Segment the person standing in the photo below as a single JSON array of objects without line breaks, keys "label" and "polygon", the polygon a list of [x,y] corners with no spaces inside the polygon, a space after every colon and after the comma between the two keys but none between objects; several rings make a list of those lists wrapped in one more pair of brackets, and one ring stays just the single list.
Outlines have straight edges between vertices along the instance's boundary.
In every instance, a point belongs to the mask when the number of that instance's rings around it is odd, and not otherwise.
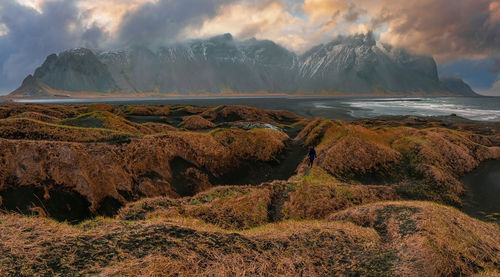
[{"label": "person standing", "polygon": [[314,160],[317,156],[316,152],[314,148],[315,147],[311,147],[309,151],[309,165],[311,168],[314,162]]}]

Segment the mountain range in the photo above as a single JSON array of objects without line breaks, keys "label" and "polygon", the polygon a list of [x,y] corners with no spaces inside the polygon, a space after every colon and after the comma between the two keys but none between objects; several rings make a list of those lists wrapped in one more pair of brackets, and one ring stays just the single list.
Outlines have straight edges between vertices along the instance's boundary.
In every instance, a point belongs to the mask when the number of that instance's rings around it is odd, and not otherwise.
[{"label": "mountain range", "polygon": [[272,41],[251,39],[241,41],[233,39],[232,34],[225,34],[206,39],[197,39],[161,47],[154,50],[143,46],[135,46],[120,50],[103,52],[80,48],[49,55],[43,64],[24,80],[22,85],[11,94],[18,96],[45,96],[60,92],[70,94],[74,92],[89,92],[134,94],[144,92],[186,94],[194,93],[198,94],[234,92],[241,93],[254,93],[267,92],[272,93],[354,95],[451,95],[474,96],[475,92],[460,79],[447,77],[439,80],[436,63],[432,57],[413,54],[401,48],[378,42],[374,38],[371,32],[350,36],[340,36],[326,44],[321,44],[300,55],[292,52]]}]

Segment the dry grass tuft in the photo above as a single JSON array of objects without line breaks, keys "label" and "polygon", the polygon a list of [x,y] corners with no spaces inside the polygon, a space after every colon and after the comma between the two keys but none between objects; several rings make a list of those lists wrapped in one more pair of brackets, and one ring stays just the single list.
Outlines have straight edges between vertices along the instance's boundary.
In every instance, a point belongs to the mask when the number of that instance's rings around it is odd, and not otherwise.
[{"label": "dry grass tuft", "polygon": [[183,120],[180,126],[185,128],[189,130],[210,129],[215,127],[216,125],[210,121],[198,115],[191,115],[193,116],[189,116],[183,117]]},{"label": "dry grass tuft", "polygon": [[[428,123],[429,127],[420,125],[416,128],[400,126],[380,127],[369,127],[368,120],[362,121],[362,125],[350,124],[321,119],[315,119],[305,126],[297,137],[304,140],[305,145],[315,145],[318,153],[318,165],[336,177],[346,182],[373,184],[378,183],[394,187],[400,195],[413,199],[426,199],[454,205],[460,205],[464,190],[458,178],[478,166],[481,161],[500,157],[500,148],[479,144],[471,139],[470,133],[439,127],[432,122]],[[299,172],[304,173],[305,161],[299,168]]]},{"label": "dry grass tuft", "polygon": [[94,104],[89,104],[88,107],[87,106],[89,112],[99,111],[102,112],[113,112],[114,108],[114,106],[109,104],[101,103],[92,103]]},{"label": "dry grass tuft", "polygon": [[150,116],[154,115],[154,108],[149,106],[129,106],[126,112],[126,114],[130,115],[141,116]]},{"label": "dry grass tuft", "polygon": [[389,275],[391,265],[388,251],[380,252],[378,235],[372,230],[349,223],[323,222],[290,222],[273,225],[253,231],[238,232],[212,231],[190,223],[187,228],[181,221],[146,221],[125,223],[114,220],[106,220],[98,219],[86,222],[76,228],[43,219],[25,218],[14,216],[1,216],[0,248],[9,253],[0,257],[2,275],[19,274],[26,276],[33,275],[62,275],[75,274],[79,275],[130,276],[150,276],[154,274],[178,274],[182,276],[221,276],[236,274],[243,276],[288,276],[292,275],[367,274],[378,274]]},{"label": "dry grass tuft", "polygon": [[55,123],[59,121],[60,119],[56,117],[44,114],[37,112],[26,112],[10,117],[13,118],[22,118],[31,119],[44,122],[51,123]]},{"label": "dry grass tuft", "polygon": [[340,182],[318,167],[313,167],[307,176],[295,177],[296,184],[294,188],[289,194],[289,200],[284,203],[283,212],[285,218],[294,219],[323,219],[333,212],[345,209],[352,206],[385,200],[394,200],[399,198],[396,193],[392,188],[385,186],[359,185],[349,185]]},{"label": "dry grass tuft", "polygon": [[10,118],[0,120],[0,137],[8,139],[41,140],[68,141],[77,142],[122,141],[134,136],[132,134],[101,128],[85,128],[69,126],[64,126],[56,124],[44,122],[32,119],[22,118]]},{"label": "dry grass tuft", "polygon": [[[223,276],[237,274],[243,276],[286,276],[303,275],[308,276],[341,275],[386,276],[453,276],[468,275],[489,276],[498,270],[500,263],[500,228],[495,225],[477,221],[452,208],[427,202],[382,202],[351,208],[332,215],[329,221],[289,221],[265,225],[244,231],[227,231],[206,223],[184,217],[157,218],[135,221],[97,218],[73,227],[42,218],[31,218],[14,215],[0,215],[0,247],[4,254],[0,258],[0,275],[71,275],[142,276],[178,274],[184,276]],[[203,205],[225,199],[228,192],[214,191],[215,197],[207,193],[200,195]],[[253,194],[243,190],[238,197]]]},{"label": "dry grass tuft", "polygon": [[168,116],[171,112],[170,107],[168,106],[160,106],[159,108],[158,106],[154,113],[155,115],[160,116]]},{"label": "dry grass tuft", "polygon": [[497,270],[500,265],[500,228],[494,224],[489,224],[469,217],[453,208],[429,202],[385,202],[352,208],[332,215],[329,219],[349,221],[361,226],[369,226],[375,229],[389,247],[396,250],[398,256],[397,271],[406,276],[460,276]]},{"label": "dry grass tuft", "polygon": [[255,159],[263,161],[269,161],[275,159],[277,154],[285,147],[284,141],[290,140],[288,136],[282,132],[268,129],[254,129],[247,131],[235,128],[231,128],[229,129],[217,130],[211,133],[212,136],[217,142],[226,147],[239,159],[248,160]]},{"label": "dry grass tuft", "polygon": [[258,188],[246,186],[229,186],[225,187],[216,187],[192,197],[180,199],[171,199],[164,197],[154,198],[142,200],[128,205],[119,211],[118,216],[119,218],[128,220],[149,219],[159,218],[166,219],[185,217],[200,219],[207,223],[213,224],[225,229],[247,229],[259,226],[268,222],[268,209],[271,199],[271,190],[268,188]]}]

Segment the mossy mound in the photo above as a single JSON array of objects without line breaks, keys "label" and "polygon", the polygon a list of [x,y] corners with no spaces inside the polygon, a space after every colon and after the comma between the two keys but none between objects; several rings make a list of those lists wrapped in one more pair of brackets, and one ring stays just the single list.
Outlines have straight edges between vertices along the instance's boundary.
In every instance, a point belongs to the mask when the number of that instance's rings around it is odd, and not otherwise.
[{"label": "mossy mound", "polygon": [[[331,215],[329,221],[289,221],[270,224],[244,231],[229,231],[192,219],[181,217],[166,219],[161,217],[144,220],[125,221],[97,218],[72,226],[42,218],[30,218],[13,215],[0,215],[0,248],[4,252],[0,259],[0,274],[25,276],[40,275],[97,275],[142,276],[179,274],[186,276],[224,276],[234,274],[245,276],[289,276],[296,275],[319,276],[342,275],[385,276],[453,276],[495,273],[500,265],[500,228],[471,218],[452,208],[427,202],[400,201],[376,203],[348,209]],[[211,201],[223,200],[224,196]],[[241,195],[248,195],[244,190]]]},{"label": "mossy mound", "polygon": [[279,131],[268,129],[252,129],[247,131],[236,128],[231,128],[227,129],[219,129],[212,132],[210,134],[217,142],[228,148],[240,159],[246,160],[251,159],[256,159],[264,161],[270,161],[276,158],[276,154],[285,148],[285,141],[289,140],[289,137],[284,133]]},{"label": "mossy mound", "polygon": [[210,121],[198,115],[191,115],[193,116],[189,116],[183,117],[183,120],[180,126],[185,128],[189,130],[210,129],[215,127],[216,125]]},{"label": "mossy mound", "polygon": [[[277,131],[267,130],[262,131],[220,130],[218,135],[190,132],[167,131],[160,135],[138,137],[130,139],[130,135],[105,129],[72,127],[38,122],[34,125],[26,128],[26,133],[32,136],[37,134],[35,127],[48,125],[55,130],[48,130],[52,140],[90,141],[102,139],[106,139],[107,143],[79,143],[41,140],[37,141],[27,140],[10,140],[0,139],[2,154],[0,161],[0,195],[9,190],[16,190],[28,185],[41,189],[68,190],[82,196],[89,201],[89,214],[111,214],[127,202],[145,196],[167,195],[174,197],[193,195],[216,185],[220,184],[218,180],[244,162],[253,163],[274,161],[285,147],[286,135]],[[234,139],[234,145],[218,139],[227,131],[231,133],[230,138]],[[126,143],[109,143],[111,139],[126,138],[130,140]],[[11,127],[18,132],[12,136],[19,139],[19,125]],[[50,196],[46,200],[42,192],[41,202],[34,205],[50,201]],[[99,137],[90,131],[104,132],[103,136]],[[115,137],[104,137],[107,133],[121,136]],[[23,203],[23,207],[33,205],[31,202]],[[252,145],[244,144],[248,140]],[[259,151],[254,151],[257,144]],[[13,210],[17,207],[6,207]]]},{"label": "mossy mound", "polygon": [[73,126],[88,128],[100,128],[118,131],[132,134],[141,135],[148,134],[152,134],[155,132],[153,130],[142,124],[134,123],[127,120],[123,117],[119,116],[107,111],[95,111],[87,113],[81,114],[76,117],[63,120],[58,123],[62,125]]},{"label": "mossy mound", "polygon": [[[454,205],[460,205],[464,189],[457,178],[477,167],[483,160],[500,158],[500,148],[493,146],[487,142],[484,146],[480,141],[471,139],[471,133],[435,126],[440,124],[427,123],[428,127],[420,125],[416,128],[403,126],[383,126],[367,127],[367,120],[361,125],[322,119],[315,119],[305,126],[298,136],[306,146],[315,146],[318,153],[318,165],[334,176],[345,182],[388,185],[396,189],[401,196],[413,199],[426,199]],[[303,173],[307,167],[305,161],[298,171]]]},{"label": "mossy mound", "polygon": [[294,182],[293,188],[289,190],[287,198],[283,205],[283,217],[286,219],[323,219],[333,212],[345,209],[353,206],[380,201],[400,199],[395,190],[387,186],[365,185],[354,185],[343,183],[339,181],[318,167],[313,167],[307,175],[292,177],[290,182]]},{"label": "mossy mound", "polygon": [[19,140],[46,140],[59,141],[82,142],[118,142],[125,141],[134,136],[133,134],[102,128],[85,128],[69,126],[65,126],[22,117],[23,118],[9,118],[0,120],[0,138]]},{"label": "mossy mound", "polygon": [[285,220],[324,219],[332,213],[357,205],[386,200],[394,200],[399,198],[392,188],[384,186],[350,185],[341,183],[320,169],[314,168],[314,172],[306,176],[296,176],[287,181],[276,181],[255,186],[230,186],[216,187],[191,197],[179,199],[164,197],[146,199],[129,204],[118,212],[119,218],[129,220],[186,217],[202,220],[207,223],[213,224],[226,229],[250,229],[268,223]]},{"label": "mossy mound", "polygon": [[201,116],[214,122],[235,122],[239,121],[252,122],[259,122],[273,124],[273,125],[280,124],[292,124],[301,120],[302,118],[288,111],[279,111],[260,109],[247,106],[233,105],[235,106],[220,106],[202,111],[199,110]]},{"label": "mossy mound", "polygon": [[202,220],[207,223],[213,224],[225,229],[247,229],[259,226],[268,223],[268,207],[271,201],[272,191],[270,188],[258,188],[247,186],[238,187],[232,186],[226,187],[217,187],[192,197],[185,199],[172,199],[165,197],[146,199],[132,203],[126,206],[117,214],[120,219],[132,220],[161,218],[166,219],[171,218],[186,217]]},{"label": "mossy mound", "polygon": [[236,233],[228,232],[190,220],[121,222],[116,220],[97,219],[85,222],[78,226],[70,226],[43,219],[25,218],[13,216],[1,216],[1,249],[6,252],[0,258],[0,275],[14,274],[23,276],[44,275],[59,275],[149,276],[153,275],[210,276],[225,276],[235,274],[242,276],[252,276],[271,275],[275,276],[304,275],[310,276],[338,274],[379,275],[391,275],[390,251],[382,251],[378,248],[380,241],[375,231],[348,223],[324,222],[293,222],[271,225],[256,230]]},{"label": "mossy mound", "polygon": [[14,118],[20,118],[31,119],[44,122],[51,123],[55,123],[59,121],[60,119],[56,117],[52,116],[37,112],[25,112],[11,117]]},{"label": "mossy mound", "polygon": [[34,112],[42,114],[48,116],[63,119],[68,117],[75,116],[80,112],[77,110],[83,106],[77,105],[44,105],[28,104],[10,103],[7,105],[0,105],[0,119],[16,116],[23,113],[28,112]]},{"label": "mossy mound", "polygon": [[429,202],[385,202],[352,208],[332,215],[329,219],[335,221],[341,220],[355,223],[359,226],[374,228],[386,245],[396,251],[398,259],[396,266],[398,272],[404,276],[469,276],[479,272],[495,272],[500,266],[500,228],[494,224],[489,224],[472,218],[453,208],[444,206]]}]

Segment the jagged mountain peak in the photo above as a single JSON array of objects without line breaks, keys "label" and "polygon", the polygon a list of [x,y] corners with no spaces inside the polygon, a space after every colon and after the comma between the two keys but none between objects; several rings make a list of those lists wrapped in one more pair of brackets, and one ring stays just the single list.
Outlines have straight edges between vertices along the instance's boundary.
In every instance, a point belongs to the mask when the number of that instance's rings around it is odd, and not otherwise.
[{"label": "jagged mountain peak", "polygon": [[54,54],[49,55],[43,64],[35,70],[34,77],[55,90],[72,91],[99,91],[106,92],[115,91],[117,87],[113,79],[109,73],[106,67],[91,50],[84,48],[78,48],[62,52],[58,55]]},{"label": "jagged mountain peak", "polygon": [[346,36],[339,36],[327,44],[330,45],[334,45],[339,44],[348,45],[352,47],[358,47],[362,46],[371,47],[376,45],[376,41],[374,36],[372,32],[370,31],[366,33],[364,33],[357,34]]},{"label": "jagged mountain peak", "polygon": [[90,49],[81,47],[82,48],[76,48],[68,50],[61,52],[59,56],[63,55],[76,56],[83,56],[94,55],[94,52],[91,50]]},{"label": "jagged mountain peak", "polygon": [[49,88],[42,82],[37,78],[30,74],[23,80],[23,81],[20,87],[11,93],[13,95],[27,97],[43,97],[50,96],[50,88]]},{"label": "jagged mountain peak", "polygon": [[208,93],[225,91],[254,92],[266,91],[271,92],[340,92],[346,94],[364,94],[386,92],[395,94],[424,93],[451,93],[452,89],[465,86],[451,85],[446,86],[439,80],[434,59],[428,56],[416,55],[405,50],[377,41],[372,32],[347,36],[339,36],[328,43],[318,45],[301,55],[296,54],[270,40],[259,40],[255,38],[244,40],[238,40],[228,33],[204,39],[192,39],[152,49],[145,46],[132,46],[119,50],[101,52],[83,48],[73,49],[48,56],[43,65],[36,70],[34,76],[49,87],[57,90],[74,91],[91,91],[108,92],[118,90],[125,93],[147,92],[178,93]]}]

